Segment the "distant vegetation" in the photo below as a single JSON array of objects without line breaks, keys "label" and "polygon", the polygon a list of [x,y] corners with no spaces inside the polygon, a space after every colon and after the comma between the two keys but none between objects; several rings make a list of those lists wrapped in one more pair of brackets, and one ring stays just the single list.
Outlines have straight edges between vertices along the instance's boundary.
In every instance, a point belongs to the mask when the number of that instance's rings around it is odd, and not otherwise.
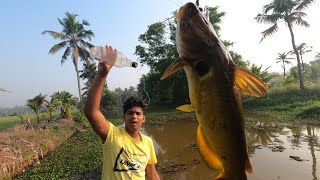
[{"label": "distant vegetation", "polygon": [[[159,80],[161,75],[170,63],[178,57],[175,44],[176,21],[172,18],[165,21],[154,23],[148,26],[147,31],[139,36],[139,43],[136,47],[135,53],[139,58],[140,63],[146,64],[150,68],[150,72],[142,76],[137,87],[131,87],[123,89],[119,88],[113,91],[105,88],[102,96],[101,109],[104,114],[113,117],[118,117],[122,115],[122,102],[131,96],[139,96],[152,106],[176,106],[189,102],[187,79],[183,70],[162,81]],[[85,102],[88,90],[92,83],[97,72],[97,66],[92,61],[88,55],[88,48],[94,45],[81,40],[86,39],[91,40],[94,34],[83,27],[90,24],[85,20],[81,23],[76,20],[77,15],[67,12],[64,19],[58,19],[63,28],[62,32],[57,32],[49,30],[43,32],[43,34],[48,34],[55,38],[64,39],[68,40],[55,45],[50,49],[49,53],[55,53],[64,48],[65,48],[64,55],[62,56],[61,63],[71,57],[74,63],[78,63],[77,59],[84,60],[83,69],[79,71],[79,76],[84,82],[83,92],[80,102],[68,92],[62,90],[50,96],[39,93],[42,97],[37,97],[31,98],[29,103],[25,102],[30,108],[22,107],[16,107],[12,109],[0,109],[0,116],[21,115],[32,112],[36,113],[43,112],[49,113],[60,111],[60,117],[71,119],[70,109],[75,108],[81,113],[84,102]],[[258,65],[242,58],[240,54],[232,50],[232,46],[233,42],[225,40],[225,45],[229,47],[231,55],[236,64],[250,71],[263,79],[270,86],[270,91],[276,93],[277,89],[281,89],[286,90],[290,87],[299,84],[301,90],[301,79],[305,85],[307,90],[320,83],[320,52],[317,52],[313,59],[305,59],[304,54],[313,52],[312,45],[304,43],[288,46],[288,52],[280,52],[276,54],[274,59],[270,59],[275,65],[283,67],[283,74],[280,73],[270,72],[270,67],[264,67],[262,64]],[[277,31],[278,24],[284,17],[286,23],[292,26],[295,24],[308,26],[307,22],[300,18],[306,16],[306,12],[300,12],[313,3],[313,1],[282,1],[274,0],[269,4],[265,5],[263,13],[256,16],[256,20],[262,23],[269,22],[273,25],[262,33],[264,39]],[[209,19],[219,34],[224,30],[219,27],[226,12],[221,12],[218,7],[206,7],[209,13]],[[78,47],[81,43],[83,49],[73,50],[65,43],[73,40],[66,37],[70,36],[71,31],[80,33],[74,40],[77,42],[74,47]],[[285,67],[289,64],[292,64],[296,58],[297,64],[290,68]],[[287,8],[291,14],[285,14]],[[73,29],[66,25],[74,25]],[[285,19],[288,15],[292,19]],[[295,10],[289,9],[294,6]],[[77,52],[80,54],[71,54]]]},{"label": "distant vegetation", "polygon": [[[284,74],[269,72],[270,68],[255,64],[242,58],[237,52],[230,50],[231,55],[236,64],[250,71],[263,79],[268,83],[270,88],[269,93],[266,97],[258,98],[243,95],[243,103],[247,123],[253,123],[267,121],[290,123],[298,123],[302,122],[320,124],[320,52],[317,52],[313,59],[303,59],[304,54],[312,51],[309,45],[303,43],[299,45],[294,42],[291,49],[288,45],[288,51],[275,54],[275,59],[269,59],[277,66],[282,66]],[[151,71],[141,77],[138,87],[131,87],[123,89],[118,88],[113,91],[105,88],[102,95],[101,111],[116,124],[120,124],[122,120],[122,102],[132,96],[138,96],[150,103],[147,110],[148,122],[160,124],[172,119],[183,118],[195,118],[195,113],[183,113],[175,110],[176,106],[189,102],[187,79],[183,70],[160,82],[160,77],[169,64],[178,57],[175,42],[176,23],[173,18],[165,21],[151,24],[145,33],[141,34],[138,39],[140,44],[136,46],[135,54],[139,57],[140,63],[147,64]],[[62,64],[69,56],[74,63],[78,79],[79,99],[74,97],[71,93],[62,90],[50,95],[43,95],[40,91],[38,96],[32,97],[26,102],[27,106],[15,107],[11,109],[0,109],[0,116],[7,116],[0,118],[0,130],[12,126],[17,123],[25,123],[28,116],[34,124],[61,118],[76,120],[85,127],[89,127],[88,121],[82,112],[87,93],[97,72],[97,68],[88,55],[88,48],[95,45],[81,40],[93,38],[93,32],[84,29],[84,25],[90,25],[86,20],[80,23],[76,20],[76,15],[67,12],[65,18],[58,21],[63,27],[62,32],[44,31],[43,34],[48,34],[55,38],[65,40],[53,46],[49,52],[53,54],[65,48],[61,61]],[[57,151],[46,158],[40,164],[29,169],[17,179],[34,178],[57,179],[75,177],[81,173],[101,171],[101,151],[99,147],[99,138],[90,130],[83,133],[78,133]],[[300,18],[306,16],[305,12],[298,12],[314,2],[309,0],[297,1],[283,1],[275,0],[264,6],[264,12],[256,17],[258,22],[269,22],[273,25],[262,34],[264,38],[277,31],[277,23],[284,19],[290,29],[295,24],[307,26],[307,22]],[[224,30],[219,28],[225,13],[219,11],[219,7],[206,7],[210,13],[209,19],[213,24],[218,33]],[[84,61],[83,69],[78,71],[78,58]],[[285,66],[291,63],[294,58],[298,64],[289,69]],[[225,45],[232,49],[233,42],[224,41]],[[81,89],[79,81],[80,77],[84,82],[85,87]],[[73,32],[77,32],[74,40],[70,36]],[[271,14],[267,14],[271,10],[275,10]],[[75,29],[70,29],[71,23]],[[285,2],[290,4],[280,4]]]},{"label": "distant vegetation", "polygon": [[268,95],[260,98],[250,97],[247,96],[243,98],[243,104],[245,111],[249,117],[252,116],[255,121],[267,122],[272,123],[286,123],[299,124],[303,123],[312,124],[320,124],[320,89],[319,85],[306,89],[303,91],[299,90],[299,85],[295,84],[287,87],[275,88],[271,89]]}]

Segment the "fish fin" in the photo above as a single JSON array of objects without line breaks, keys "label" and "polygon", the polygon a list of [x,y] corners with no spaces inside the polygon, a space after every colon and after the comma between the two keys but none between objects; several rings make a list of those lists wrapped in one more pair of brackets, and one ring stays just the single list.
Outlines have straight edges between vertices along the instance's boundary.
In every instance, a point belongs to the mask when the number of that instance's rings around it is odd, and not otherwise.
[{"label": "fish fin", "polygon": [[263,96],[267,94],[267,86],[260,78],[248,71],[239,67],[236,67],[235,70],[235,83],[238,88],[243,92],[250,95],[258,97]]},{"label": "fish fin", "polygon": [[193,106],[190,104],[184,104],[186,105],[182,105],[176,108],[178,110],[185,112],[193,112],[194,110]]},{"label": "fish fin", "polygon": [[207,139],[204,134],[203,129],[199,124],[198,128],[197,135],[197,142],[199,149],[200,155],[201,153],[202,158],[207,166],[212,169],[221,170],[223,169],[223,166],[220,160],[219,159],[217,154],[213,148],[207,145],[209,144]]},{"label": "fish fin", "polygon": [[248,158],[247,159],[245,163],[245,168],[246,172],[247,172],[251,174],[253,172],[251,164]]},{"label": "fish fin", "polygon": [[162,80],[173,74],[183,67],[185,64],[185,63],[181,57],[178,58],[169,65],[161,77],[160,80]]},{"label": "fish fin", "polygon": [[225,172],[223,171],[214,179],[217,180],[225,180]]}]

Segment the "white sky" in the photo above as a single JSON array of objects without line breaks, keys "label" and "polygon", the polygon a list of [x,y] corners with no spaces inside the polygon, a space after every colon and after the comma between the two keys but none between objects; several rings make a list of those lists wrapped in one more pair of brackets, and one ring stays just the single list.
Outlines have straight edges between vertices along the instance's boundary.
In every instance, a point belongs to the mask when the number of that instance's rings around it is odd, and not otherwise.
[{"label": "white sky", "polygon": [[[86,19],[92,24],[86,29],[91,29],[97,36],[90,42],[96,45],[110,44],[135,61],[138,57],[134,56],[135,46],[139,44],[138,36],[146,31],[148,25],[158,21],[162,21],[171,16],[171,12],[179,8],[178,6],[187,2],[183,0],[141,0],[129,1],[125,0],[107,1],[98,0],[73,2],[60,0],[39,2],[16,0],[16,1],[4,1],[0,7],[0,20],[2,24],[0,30],[0,47],[1,51],[0,62],[0,88],[7,88],[11,93],[0,92],[0,107],[11,107],[17,105],[25,105],[27,100],[41,93],[50,96],[53,92],[65,90],[78,97],[76,78],[73,63],[69,60],[61,67],[60,62],[62,52],[55,55],[47,55],[53,44],[59,42],[48,36],[41,35],[41,31],[48,30],[62,31],[57,19],[62,19],[66,11],[78,14],[78,20]],[[247,0],[243,1],[225,0],[221,1],[207,0],[200,0],[200,5],[219,6],[226,14],[221,25],[221,34],[223,39],[236,42],[232,49],[242,55],[244,59],[265,67],[272,66],[271,70],[281,72],[281,64],[275,64],[276,54],[291,50],[291,41],[289,31],[283,24],[275,35],[259,43],[262,31],[270,26],[256,23],[254,17],[261,12],[263,5],[268,4],[271,0]],[[318,1],[305,11],[308,15],[305,19],[310,23],[310,28],[293,27],[297,44],[304,42],[313,47],[313,51],[304,57],[307,62],[313,59],[315,52],[320,52],[320,40],[319,36],[320,28],[319,18],[320,14],[319,2]],[[147,67],[135,69],[127,68],[113,68],[108,79],[108,84],[111,89],[119,87],[123,89],[137,84],[142,74],[147,72]]]}]

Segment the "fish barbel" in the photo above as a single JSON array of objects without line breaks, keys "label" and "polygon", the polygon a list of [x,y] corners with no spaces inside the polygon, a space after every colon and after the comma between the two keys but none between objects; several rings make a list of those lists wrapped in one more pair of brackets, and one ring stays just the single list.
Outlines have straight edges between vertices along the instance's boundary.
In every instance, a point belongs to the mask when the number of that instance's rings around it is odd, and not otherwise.
[{"label": "fish barbel", "polygon": [[176,109],[188,112],[195,111],[199,124],[197,132],[197,142],[201,156],[206,164],[209,168],[222,171],[215,179],[221,179],[242,180],[247,179],[246,172],[252,173],[252,168],[248,157],[246,139],[244,119],[242,105],[239,90],[247,94],[255,96],[262,96],[267,94],[267,86],[261,79],[246,70],[235,65],[230,54],[216,34],[211,24],[193,3],[187,3],[179,9],[177,16],[177,27],[176,36],[177,50],[179,54],[179,58],[172,62],[161,77],[162,80],[183,68],[186,74],[188,82],[189,93],[191,104],[182,105]]}]

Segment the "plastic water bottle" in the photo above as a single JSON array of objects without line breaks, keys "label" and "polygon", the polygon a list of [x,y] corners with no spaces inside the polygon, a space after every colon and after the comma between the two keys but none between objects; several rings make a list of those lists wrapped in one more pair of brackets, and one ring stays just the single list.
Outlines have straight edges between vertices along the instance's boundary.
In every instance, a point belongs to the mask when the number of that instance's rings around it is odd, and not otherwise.
[{"label": "plastic water bottle", "polygon": [[90,49],[90,56],[92,59],[101,60],[107,60],[106,63],[112,65],[116,66],[117,67],[132,67],[136,68],[138,65],[137,63],[132,61],[129,59],[122,53],[118,51],[117,52],[117,57],[115,61],[116,62],[111,62],[107,61],[111,58],[107,58],[108,56],[107,50],[105,46],[95,46]]}]

